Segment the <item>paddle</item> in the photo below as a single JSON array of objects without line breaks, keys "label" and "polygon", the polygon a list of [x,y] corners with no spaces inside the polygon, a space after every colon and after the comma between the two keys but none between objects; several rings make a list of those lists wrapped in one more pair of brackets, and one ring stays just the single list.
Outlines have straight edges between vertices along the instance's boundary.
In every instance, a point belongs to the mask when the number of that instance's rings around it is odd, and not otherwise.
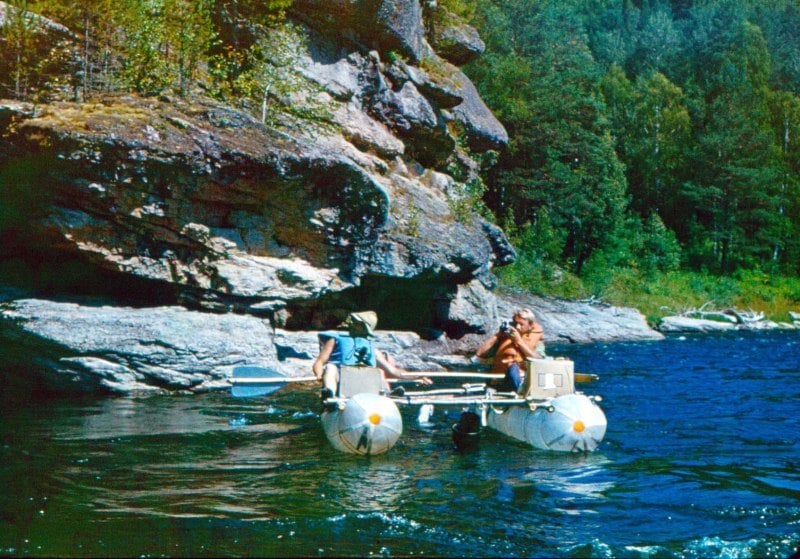
[{"label": "paddle", "polygon": [[278,371],[264,367],[254,366],[238,366],[233,369],[231,383],[232,381],[231,394],[236,397],[252,397],[269,395],[284,387],[287,383],[298,382],[317,382],[316,376],[302,377],[289,377]]},{"label": "paddle", "polygon": [[[445,378],[457,379],[464,378],[489,379],[503,379],[504,375],[493,374],[489,373],[455,372],[421,372],[416,371],[412,372],[404,372],[405,376],[416,377]],[[593,382],[599,380],[599,376],[595,374],[585,373],[574,373],[574,378],[575,382],[584,383]]]},{"label": "paddle", "polygon": [[[272,369],[256,366],[238,366],[233,369],[231,395],[238,397],[252,397],[268,395],[284,387],[287,383],[300,382],[319,382],[315,376],[297,377],[288,377],[281,373]],[[419,380],[388,378],[387,383],[413,383],[418,384]]]}]

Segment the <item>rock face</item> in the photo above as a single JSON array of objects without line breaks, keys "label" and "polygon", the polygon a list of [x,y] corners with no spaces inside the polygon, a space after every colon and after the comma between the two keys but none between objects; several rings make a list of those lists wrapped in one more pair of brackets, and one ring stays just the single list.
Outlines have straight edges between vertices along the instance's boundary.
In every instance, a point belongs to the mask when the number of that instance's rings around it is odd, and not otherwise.
[{"label": "rock face", "polygon": [[[47,386],[124,391],[151,387],[202,390],[224,384],[231,366],[247,362],[306,374],[317,339],[307,331],[334,328],[351,310],[378,310],[388,350],[403,354],[406,367],[431,367],[419,351],[421,334],[445,349],[494,329],[498,315],[493,267],[512,262],[516,254],[501,230],[469,210],[469,183],[477,178],[476,152],[503,147],[509,136],[456,65],[477,56],[484,47],[472,28],[436,28],[433,43],[443,50],[443,59],[429,43],[419,0],[296,0],[289,12],[295,23],[281,40],[290,45],[298,83],[280,104],[298,111],[271,109],[270,119],[209,100],[110,96],[93,103],[28,104],[0,99],[0,288],[8,305],[0,311],[0,334],[6,344],[17,347],[8,364],[45,375]],[[65,41],[71,32],[54,24],[41,25]],[[565,340],[594,339],[574,330]]]},{"label": "rock face", "polygon": [[[453,332],[470,328],[469,324],[446,324],[447,310],[430,302],[451,296],[473,279],[492,287],[491,267],[513,261],[514,251],[500,231],[476,215],[456,209],[468,195],[465,183],[474,179],[477,166],[457,142],[457,129],[479,149],[500,148],[508,139],[504,129],[483,104],[466,75],[437,55],[427,42],[418,0],[296,2],[290,14],[299,22],[290,36],[295,66],[305,81],[295,87],[290,102],[317,111],[317,119],[299,119],[284,111],[268,127],[250,114],[209,101],[193,103],[164,98],[109,97],[94,104],[55,103],[36,107],[0,101],[0,175],[17,178],[16,190],[36,193],[19,198],[14,212],[34,219],[5,228],[8,238],[0,257],[53,254],[36,260],[66,259],[113,274],[140,279],[137,290],[161,293],[167,301],[212,311],[236,311],[259,315],[291,328],[331,327],[355,306],[380,304],[413,295],[421,300],[410,313],[385,313],[391,326],[420,329],[434,322]],[[460,182],[444,172],[456,161],[463,169]],[[414,65],[425,59],[428,71]]]}]

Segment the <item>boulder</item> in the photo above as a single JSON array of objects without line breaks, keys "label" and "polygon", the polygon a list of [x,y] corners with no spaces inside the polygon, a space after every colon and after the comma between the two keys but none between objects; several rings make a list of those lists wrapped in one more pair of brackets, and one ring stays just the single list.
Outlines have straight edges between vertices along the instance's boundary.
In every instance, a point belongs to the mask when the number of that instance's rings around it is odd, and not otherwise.
[{"label": "boulder", "polygon": [[295,0],[290,10],[291,15],[326,34],[335,36],[340,40],[351,38],[371,49],[375,49],[383,53],[395,51],[415,62],[431,54],[432,50],[426,41],[422,19],[422,9],[418,0]]},{"label": "boulder", "polygon": [[508,133],[484,103],[472,82],[462,72],[457,71],[456,81],[460,86],[460,94],[464,101],[451,109],[454,119],[463,125],[470,148],[477,152],[481,152],[491,149],[498,149],[508,144]]},{"label": "boulder", "polygon": [[625,340],[639,341],[663,339],[663,335],[649,327],[645,318],[638,310],[631,308],[619,307],[596,301],[572,301],[549,297],[543,297],[522,293],[503,293],[498,296],[498,315],[505,320],[509,320],[517,309],[530,308],[544,328],[544,341],[548,344],[598,342]]},{"label": "boulder", "polygon": [[38,388],[55,390],[124,392],[159,389],[200,391],[228,386],[231,367],[245,363],[280,369],[270,323],[252,316],[195,312],[179,307],[140,308],[82,305],[34,299],[20,299],[2,310],[2,337],[4,345],[12,340],[16,347],[13,359],[8,355],[3,356],[5,369],[23,368],[35,371]]},{"label": "boulder", "polygon": [[[366,275],[409,277],[432,274],[449,283],[488,274],[487,262],[506,262],[513,250],[499,231],[490,229],[475,218],[464,220],[453,215],[446,196],[431,191],[414,173],[391,171],[388,163],[364,153],[338,135],[289,135],[268,129],[247,115],[215,104],[195,105],[160,100],[127,98],[92,106],[61,103],[34,117],[12,104],[0,106],[0,115],[15,119],[15,126],[0,139],[7,157],[0,166],[7,170],[24,167],[31,152],[54,164],[42,166],[32,207],[18,212],[31,218],[25,228],[40,243],[4,249],[65,253],[99,268],[175,287],[183,300],[218,303],[234,310],[253,312],[307,304],[360,285]],[[404,217],[416,211],[417,225],[411,228]],[[385,151],[393,151],[387,135],[383,137]]]},{"label": "boulder", "polygon": [[707,319],[685,317],[681,316],[670,316],[662,318],[658,327],[661,332],[671,333],[684,332],[713,332],[730,331],[736,329],[736,325],[730,322]]},{"label": "boulder", "polygon": [[435,26],[431,39],[432,46],[438,54],[452,63],[461,66],[479,58],[485,50],[485,46],[478,33],[472,26],[462,22],[455,21],[450,23]]}]

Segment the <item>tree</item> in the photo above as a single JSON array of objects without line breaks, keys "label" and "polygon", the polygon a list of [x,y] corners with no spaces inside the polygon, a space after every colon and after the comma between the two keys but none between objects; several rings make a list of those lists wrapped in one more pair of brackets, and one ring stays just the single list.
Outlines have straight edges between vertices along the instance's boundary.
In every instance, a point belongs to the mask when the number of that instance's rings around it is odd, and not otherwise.
[{"label": "tree", "polygon": [[489,182],[496,199],[487,201],[496,211],[508,206],[517,223],[536,222],[542,209],[546,208],[551,224],[564,236],[562,259],[577,273],[592,253],[622,233],[626,203],[623,167],[616,155],[603,104],[595,89],[600,72],[591,55],[581,21],[574,18],[572,8],[554,1],[523,9],[516,3],[499,3],[508,15],[505,45],[512,52],[501,59],[502,64],[492,68],[482,66],[480,76],[493,83],[508,83],[507,87],[485,89],[490,105],[500,107],[498,113],[507,127],[512,138],[508,151],[502,155]]},{"label": "tree", "polygon": [[800,98],[788,92],[778,92],[772,97],[771,104],[773,128],[776,132],[780,153],[778,188],[776,199],[777,215],[773,216],[772,223],[773,229],[769,237],[773,240],[772,260],[774,264],[782,264],[786,272],[797,274],[800,270]]},{"label": "tree", "polygon": [[170,66],[175,68],[171,74],[177,74],[178,82],[178,90],[181,96],[185,96],[188,88],[193,79],[200,60],[206,57],[216,36],[211,19],[212,0],[164,0],[164,12],[170,15],[164,19],[166,48],[169,53]]},{"label": "tree", "polygon": [[[715,269],[728,274],[739,266],[751,267],[771,259],[775,220],[780,182],[779,155],[770,121],[767,82],[769,74],[769,57],[765,42],[758,28],[742,21],[737,35],[715,55],[716,65],[700,77],[707,86],[704,104],[705,109],[699,120],[697,155],[702,165],[689,198],[695,203],[697,222],[706,229],[712,243],[701,245],[712,248],[709,255],[700,250],[697,254]],[[701,246],[695,238],[695,247]]]},{"label": "tree", "polygon": [[36,24],[34,14],[29,11],[29,2],[25,0],[10,0],[7,4],[5,23],[0,30],[4,45],[4,49],[8,54],[3,59],[7,75],[12,77],[11,87],[13,96],[18,99],[24,99],[27,95],[30,86],[29,82],[35,61],[35,43]]},{"label": "tree", "polygon": [[665,217],[673,225],[680,223],[682,210],[676,207],[676,193],[686,154],[685,147],[690,140],[691,122],[687,108],[684,104],[682,91],[663,74],[657,72],[637,78],[634,94],[635,98],[633,109],[634,121],[625,138],[628,169],[629,191],[633,198],[633,205],[644,217],[649,211]]},{"label": "tree", "polygon": [[800,95],[800,35],[796,32],[800,25],[800,5],[794,0],[774,0],[769,2],[754,2],[750,11],[752,21],[762,29],[773,61],[772,68],[771,82],[774,88],[789,91]]},{"label": "tree", "polygon": [[677,55],[682,39],[679,31],[675,25],[671,9],[663,3],[658,3],[654,6],[647,6],[642,12],[638,28],[633,31],[633,40],[634,46],[627,60],[626,65],[633,74],[647,74],[657,71],[664,72],[670,70]]},{"label": "tree", "polygon": [[164,0],[119,0],[116,11],[116,22],[123,31],[122,41],[118,45],[121,56],[121,68],[119,73],[124,84],[140,93],[151,94],[161,92],[169,83],[169,70],[163,47],[167,42],[164,20]]}]

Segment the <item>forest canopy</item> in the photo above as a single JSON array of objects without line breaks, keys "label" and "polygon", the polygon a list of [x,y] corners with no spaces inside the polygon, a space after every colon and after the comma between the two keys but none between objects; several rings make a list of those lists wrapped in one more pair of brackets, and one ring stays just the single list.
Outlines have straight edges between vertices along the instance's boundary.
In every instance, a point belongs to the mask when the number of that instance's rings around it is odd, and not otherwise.
[{"label": "forest canopy", "polygon": [[732,1],[550,1],[526,2],[495,0],[475,3],[472,21],[488,45],[486,55],[466,69],[489,105],[508,128],[512,141],[488,176],[488,204],[509,229],[517,230],[525,258],[558,264],[581,275],[596,267],[635,267],[642,271],[684,268],[724,274],[750,268],[796,275],[800,269],[798,164],[800,152],[800,7],[792,0]]}]

